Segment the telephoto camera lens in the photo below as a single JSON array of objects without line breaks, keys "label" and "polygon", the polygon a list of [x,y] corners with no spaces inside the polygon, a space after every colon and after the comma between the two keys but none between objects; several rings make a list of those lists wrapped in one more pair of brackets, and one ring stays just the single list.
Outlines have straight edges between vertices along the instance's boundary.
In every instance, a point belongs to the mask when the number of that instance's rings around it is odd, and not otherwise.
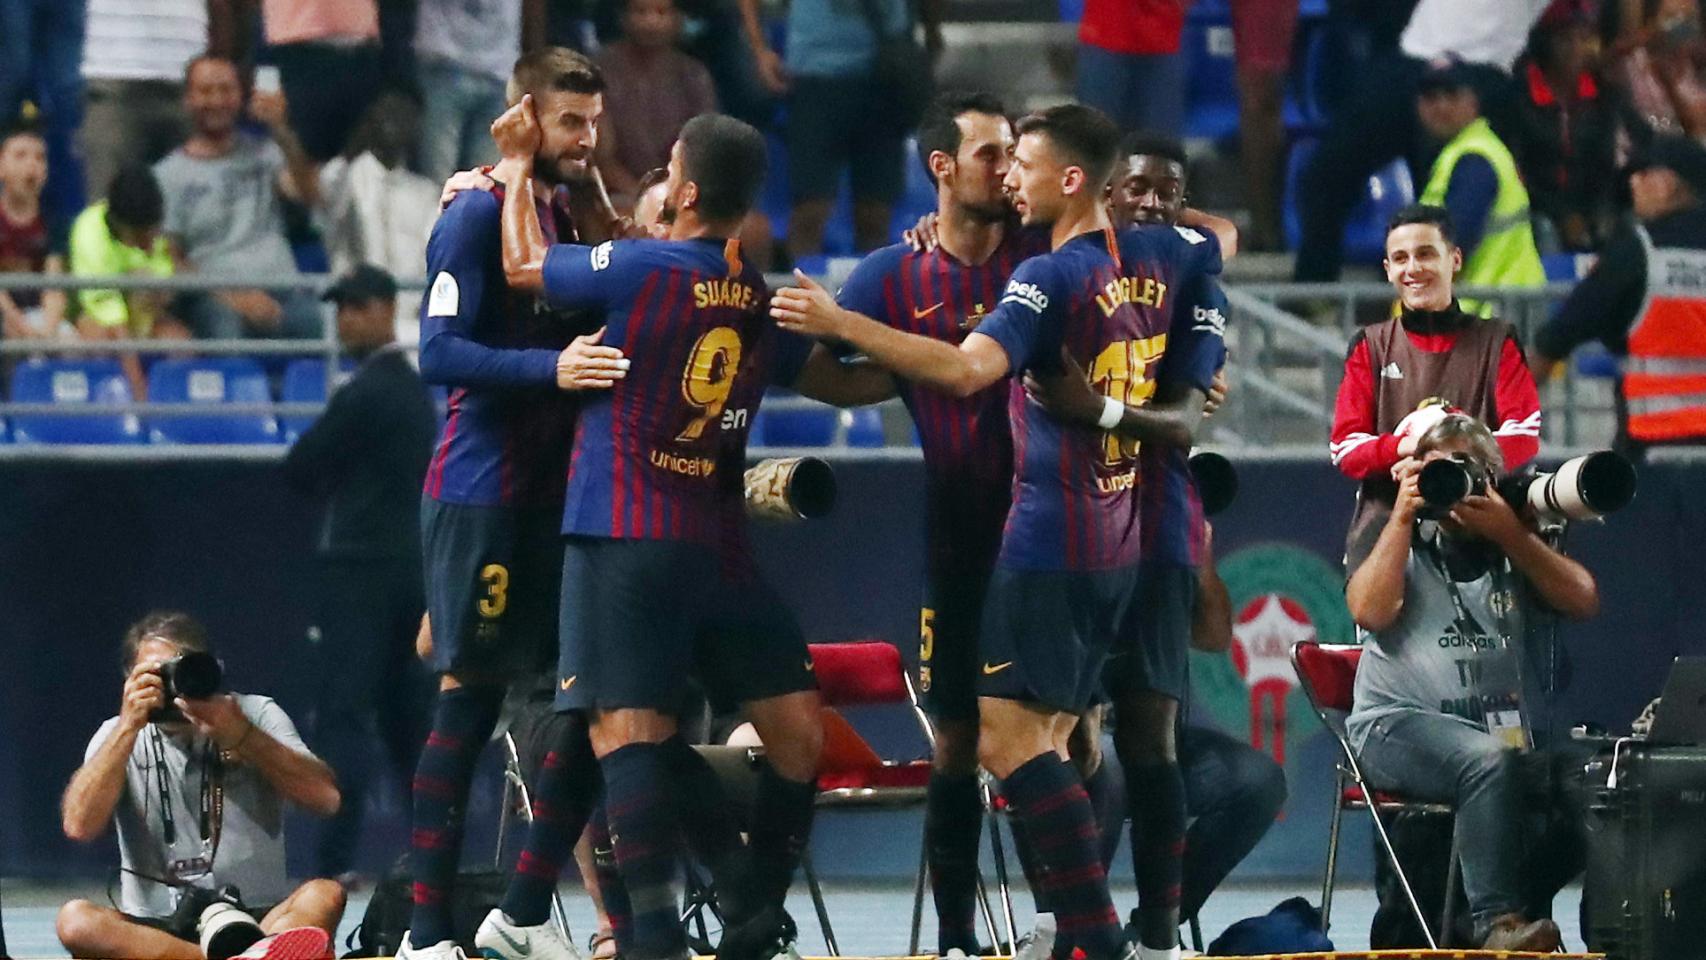
[{"label": "telephoto camera lens", "polygon": [[1540,517],[1554,521],[1595,519],[1623,508],[1631,502],[1636,492],[1637,480],[1634,468],[1628,459],[1613,451],[1601,451],[1564,461],[1554,473],[1540,473],[1514,476],[1500,485],[1501,494],[1515,507],[1525,503]]},{"label": "telephoto camera lens", "polygon": [[1230,506],[1238,494],[1238,479],[1236,469],[1226,457],[1216,453],[1204,451],[1193,454],[1189,459],[1189,466],[1205,516],[1214,516]]},{"label": "telephoto camera lens", "polygon": [[757,518],[787,520],[814,519],[828,514],[834,506],[837,495],[837,485],[832,467],[824,460],[814,457],[763,460],[745,472],[745,492],[748,515]]},{"label": "telephoto camera lens", "polygon": [[1473,462],[1453,458],[1432,460],[1425,464],[1418,473],[1418,492],[1431,511],[1430,516],[1441,515],[1467,496],[1485,493],[1487,476]]}]

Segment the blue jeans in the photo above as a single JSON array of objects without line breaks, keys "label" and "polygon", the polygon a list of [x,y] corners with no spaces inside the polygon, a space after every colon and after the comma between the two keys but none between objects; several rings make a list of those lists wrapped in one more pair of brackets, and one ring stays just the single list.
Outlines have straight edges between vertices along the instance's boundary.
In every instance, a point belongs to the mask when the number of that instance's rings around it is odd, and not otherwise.
[{"label": "blue jeans", "polygon": [[1076,92],[1079,101],[1103,111],[1125,132],[1142,131],[1171,136],[1179,136],[1183,129],[1185,82],[1183,58],[1178,54],[1144,55],[1115,53],[1081,43],[1078,48]]},{"label": "blue jeans", "polygon": [[506,109],[505,84],[492,76],[465,70],[442,61],[422,60],[419,66],[421,84],[425,93],[421,117],[420,167],[426,176],[438,182],[461,169],[497,162],[497,152],[490,135],[490,125]]},{"label": "blue jeans", "polygon": [[1187,813],[1193,819],[1187,831],[1180,908],[1182,917],[1195,916],[1215,889],[1249,853],[1272,826],[1288,795],[1284,770],[1268,756],[1242,740],[1210,728],[1184,724],[1180,734],[1179,760],[1185,783]]},{"label": "blue jeans", "polygon": [[1525,754],[1456,718],[1417,710],[1381,718],[1369,729],[1359,756],[1370,785],[1419,800],[1452,804],[1456,811],[1456,842],[1461,858],[1462,881],[1478,939],[1493,919],[1503,914],[1523,912],[1527,847],[1524,808]]},{"label": "blue jeans", "polygon": [[40,125],[48,150],[49,175],[44,198],[47,208],[67,221],[82,210],[86,201],[81,165],[73,146],[82,121],[83,85],[81,73],[86,17],[86,0],[0,0],[0,127],[9,126],[25,99],[34,102],[40,111]]}]

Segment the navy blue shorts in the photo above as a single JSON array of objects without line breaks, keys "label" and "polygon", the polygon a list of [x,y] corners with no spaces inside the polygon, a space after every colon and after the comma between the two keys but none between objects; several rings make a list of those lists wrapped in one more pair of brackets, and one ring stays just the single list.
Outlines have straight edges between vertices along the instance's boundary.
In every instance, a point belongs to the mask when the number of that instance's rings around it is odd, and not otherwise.
[{"label": "navy blue shorts", "polygon": [[989,567],[966,566],[933,570],[927,578],[920,624],[920,692],[923,706],[931,716],[948,720],[975,720],[978,716],[977,706],[981,625],[991,574]]},{"label": "navy blue shorts", "polygon": [[1124,691],[1152,691],[1182,702],[1188,686],[1189,654],[1198,584],[1196,571],[1177,563],[1141,563],[1138,568],[1137,597],[1130,620],[1131,631],[1120,638],[1106,668],[1106,685],[1116,701]]},{"label": "navy blue shorts", "polygon": [[570,536],[563,539],[563,552],[558,683],[555,705],[557,710],[641,708],[675,714],[687,699],[697,635],[719,583],[716,550],[709,545],[682,541]]},{"label": "navy blue shorts", "polygon": [[422,519],[425,590],[433,637],[432,667],[439,672],[509,675],[549,671],[557,652],[557,626],[562,558],[559,509],[472,506],[439,502],[429,497],[423,500]]},{"label": "navy blue shorts", "polygon": [[1093,571],[1036,571],[997,567],[991,579],[983,614],[978,694],[982,696],[1039,703],[1062,712],[1081,713],[1100,698],[1104,664],[1119,637],[1128,630],[1137,581],[1135,566]]},{"label": "navy blue shorts", "polygon": [[719,582],[706,606],[698,635],[694,670],[715,713],[729,713],[747,703],[818,688],[804,634],[794,613],[767,582],[755,575]]}]

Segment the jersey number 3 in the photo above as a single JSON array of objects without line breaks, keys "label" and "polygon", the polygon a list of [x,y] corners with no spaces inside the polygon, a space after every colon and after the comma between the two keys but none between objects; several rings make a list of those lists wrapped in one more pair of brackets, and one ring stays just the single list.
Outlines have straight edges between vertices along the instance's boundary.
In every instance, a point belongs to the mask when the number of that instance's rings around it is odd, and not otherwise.
[{"label": "jersey number 3", "polygon": [[694,417],[676,437],[677,442],[688,442],[700,439],[707,425],[719,418],[733,388],[742,353],[742,344],[738,333],[733,327],[719,326],[706,331],[693,346],[682,375],[682,393],[687,403],[697,411]]},{"label": "jersey number 3", "polygon": [[[1149,374],[1150,366],[1162,356],[1166,346],[1167,334],[1162,333],[1140,340],[1126,340],[1110,343],[1095,359],[1089,372],[1090,382],[1099,394],[1132,406],[1141,406],[1147,403],[1156,391],[1156,383]],[[1110,466],[1121,465],[1138,455],[1139,441],[1109,431],[1103,438],[1105,461]]]}]

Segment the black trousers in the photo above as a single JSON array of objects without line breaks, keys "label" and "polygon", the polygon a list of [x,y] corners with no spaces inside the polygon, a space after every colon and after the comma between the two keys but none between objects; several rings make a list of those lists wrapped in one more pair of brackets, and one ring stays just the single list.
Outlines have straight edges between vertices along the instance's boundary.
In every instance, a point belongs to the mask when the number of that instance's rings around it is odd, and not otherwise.
[{"label": "black trousers", "polygon": [[390,559],[322,559],[322,600],[318,624],[321,676],[313,742],[314,750],[335,770],[343,798],[339,812],[324,825],[316,855],[316,875],[333,877],[351,870],[360,839],[359,832],[369,791],[382,767],[371,754],[376,737],[383,747],[387,767],[406,798],[427,727],[431,693],[431,676],[414,655],[414,642],[424,608],[421,566],[418,557]]}]

